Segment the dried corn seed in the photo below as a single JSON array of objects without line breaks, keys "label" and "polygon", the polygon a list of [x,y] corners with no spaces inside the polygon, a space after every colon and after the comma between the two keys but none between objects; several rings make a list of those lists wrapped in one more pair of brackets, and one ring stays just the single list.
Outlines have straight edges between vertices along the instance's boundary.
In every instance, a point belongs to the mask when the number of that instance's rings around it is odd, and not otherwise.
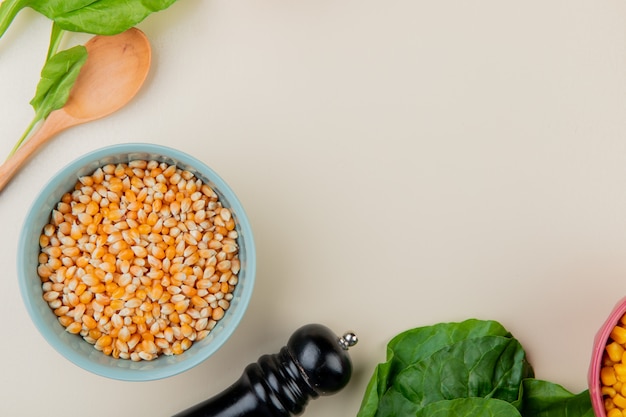
[{"label": "dried corn seed", "polygon": [[213,320],[217,321],[223,318],[223,317],[225,313],[223,308],[222,307],[218,307],[214,309],[213,310],[211,317]]},{"label": "dried corn seed", "polygon": [[81,323],[75,322],[71,322],[70,324],[66,326],[66,330],[68,333],[77,334],[81,331],[82,327]]}]

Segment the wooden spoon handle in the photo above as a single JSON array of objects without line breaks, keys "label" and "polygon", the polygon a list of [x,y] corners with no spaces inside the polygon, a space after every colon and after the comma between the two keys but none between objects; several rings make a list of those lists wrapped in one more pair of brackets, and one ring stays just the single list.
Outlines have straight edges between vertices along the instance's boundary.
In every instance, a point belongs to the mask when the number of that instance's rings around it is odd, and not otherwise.
[{"label": "wooden spoon handle", "polygon": [[21,146],[4,164],[0,166],[0,193],[13,177],[34,153],[46,142],[51,138],[63,130],[69,127],[71,118],[62,108],[51,113],[48,117],[41,125],[39,129],[28,139]]}]

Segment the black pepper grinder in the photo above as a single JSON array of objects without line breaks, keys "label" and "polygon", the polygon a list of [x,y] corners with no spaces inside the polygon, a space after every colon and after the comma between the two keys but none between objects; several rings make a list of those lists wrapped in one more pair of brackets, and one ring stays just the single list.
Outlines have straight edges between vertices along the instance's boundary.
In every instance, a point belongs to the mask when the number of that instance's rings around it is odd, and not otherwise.
[{"label": "black pepper grinder", "polygon": [[289,339],[287,345],[276,354],[261,356],[258,361],[247,366],[239,380],[219,394],[178,414],[173,417],[288,417],[301,414],[310,399],[335,393],[347,385],[351,376],[352,366],[347,352],[349,347],[357,344],[357,337],[352,333],[347,333],[338,338],[329,328],[319,324],[309,324],[298,329]]}]

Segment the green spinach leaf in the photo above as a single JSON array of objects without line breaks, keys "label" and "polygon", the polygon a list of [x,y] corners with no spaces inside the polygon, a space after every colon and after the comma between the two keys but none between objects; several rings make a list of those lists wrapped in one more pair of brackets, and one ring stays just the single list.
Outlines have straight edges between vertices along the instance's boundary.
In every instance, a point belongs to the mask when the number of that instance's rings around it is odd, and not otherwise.
[{"label": "green spinach leaf", "polygon": [[416,417],[522,417],[518,410],[508,402],[496,399],[474,398],[460,398],[456,399],[441,401],[428,405],[413,415]]},{"label": "green spinach leaf", "polygon": [[4,0],[0,5],[0,38],[3,35],[20,10],[27,7],[31,8],[52,20],[63,30],[105,35],[111,35],[120,33],[138,24],[151,14],[165,9],[172,5],[177,0]]},{"label": "green spinach leaf", "polygon": [[496,336],[511,337],[511,333],[496,321],[469,319],[459,323],[441,323],[431,326],[422,327],[400,333],[389,342],[387,352],[392,358],[393,368],[403,368],[429,356],[442,348],[464,340],[479,338],[485,336]]},{"label": "green spinach leaf", "polygon": [[466,397],[498,398],[510,402],[517,399],[521,382],[524,378],[532,376],[532,370],[526,360],[525,353],[517,340],[499,336],[486,336],[480,338],[464,340],[442,349],[425,359],[406,368],[396,376],[393,387],[411,401],[421,406],[444,399],[452,399]]},{"label": "green spinach leaf", "polygon": [[[63,0],[39,0],[32,7],[52,20],[65,30],[69,31],[105,35],[111,35],[120,33],[138,24],[151,14],[165,9],[172,5],[177,0],[99,0],[95,1],[83,0],[75,0],[71,1]],[[75,3],[74,7],[63,10],[59,5],[63,3]]]},{"label": "green spinach leaf", "polygon": [[387,361],[378,365],[368,385],[357,417],[397,417],[412,416],[423,417],[482,416],[565,417],[594,417],[588,391],[575,395],[556,384],[535,379],[533,370],[520,343],[498,322],[471,319],[460,323],[446,323],[408,330],[391,339],[387,349]]},{"label": "green spinach leaf", "polygon": [[41,78],[38,84],[35,95],[30,103],[33,107],[35,111],[35,116],[26,131],[21,138],[16,144],[11,152],[11,156],[26,138],[36,123],[48,117],[51,112],[64,106],[68,99],[72,88],[87,58],[87,52],[85,46],[79,45],[72,48],[59,52],[55,54],[47,60],[41,72]]},{"label": "green spinach leaf", "polygon": [[523,381],[518,400],[512,402],[520,411],[523,416],[528,417],[594,417],[594,413],[592,409],[591,401],[588,390],[586,390],[578,394],[573,394],[560,385],[551,382],[535,379],[528,379]]},{"label": "green spinach leaf", "polygon": [[394,337],[389,343],[387,349],[387,361],[378,365],[368,385],[357,417],[371,417],[376,415],[379,403],[392,384],[398,373],[405,368],[428,357],[439,350],[458,342],[469,339],[474,339],[489,335],[495,336],[510,337],[510,333],[497,321],[469,319],[459,323],[442,323],[431,326],[420,327],[403,332]]},{"label": "green spinach leaf", "polygon": [[34,108],[38,116],[44,118],[52,111],[61,107],[65,104],[69,96],[71,88],[87,58],[87,52],[85,46],[79,45],[72,48],[59,52],[51,57],[46,63],[41,73],[41,78],[38,84],[35,95],[30,103]]}]

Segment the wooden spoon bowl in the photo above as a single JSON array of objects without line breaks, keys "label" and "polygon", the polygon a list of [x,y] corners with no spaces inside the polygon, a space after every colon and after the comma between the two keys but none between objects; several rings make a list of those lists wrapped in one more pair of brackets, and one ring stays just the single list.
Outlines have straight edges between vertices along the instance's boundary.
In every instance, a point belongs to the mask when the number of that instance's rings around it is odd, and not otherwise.
[{"label": "wooden spoon bowl", "polygon": [[15,154],[0,167],[0,191],[39,148],[58,133],[68,128],[107,116],[123,107],[136,95],[146,79],[151,63],[151,49],[149,41],[143,32],[136,28],[132,28],[122,33],[111,36],[96,35],[85,44],[88,53],[88,57],[78,76],[65,105],[60,109],[53,111],[34,134],[19,148]]}]

